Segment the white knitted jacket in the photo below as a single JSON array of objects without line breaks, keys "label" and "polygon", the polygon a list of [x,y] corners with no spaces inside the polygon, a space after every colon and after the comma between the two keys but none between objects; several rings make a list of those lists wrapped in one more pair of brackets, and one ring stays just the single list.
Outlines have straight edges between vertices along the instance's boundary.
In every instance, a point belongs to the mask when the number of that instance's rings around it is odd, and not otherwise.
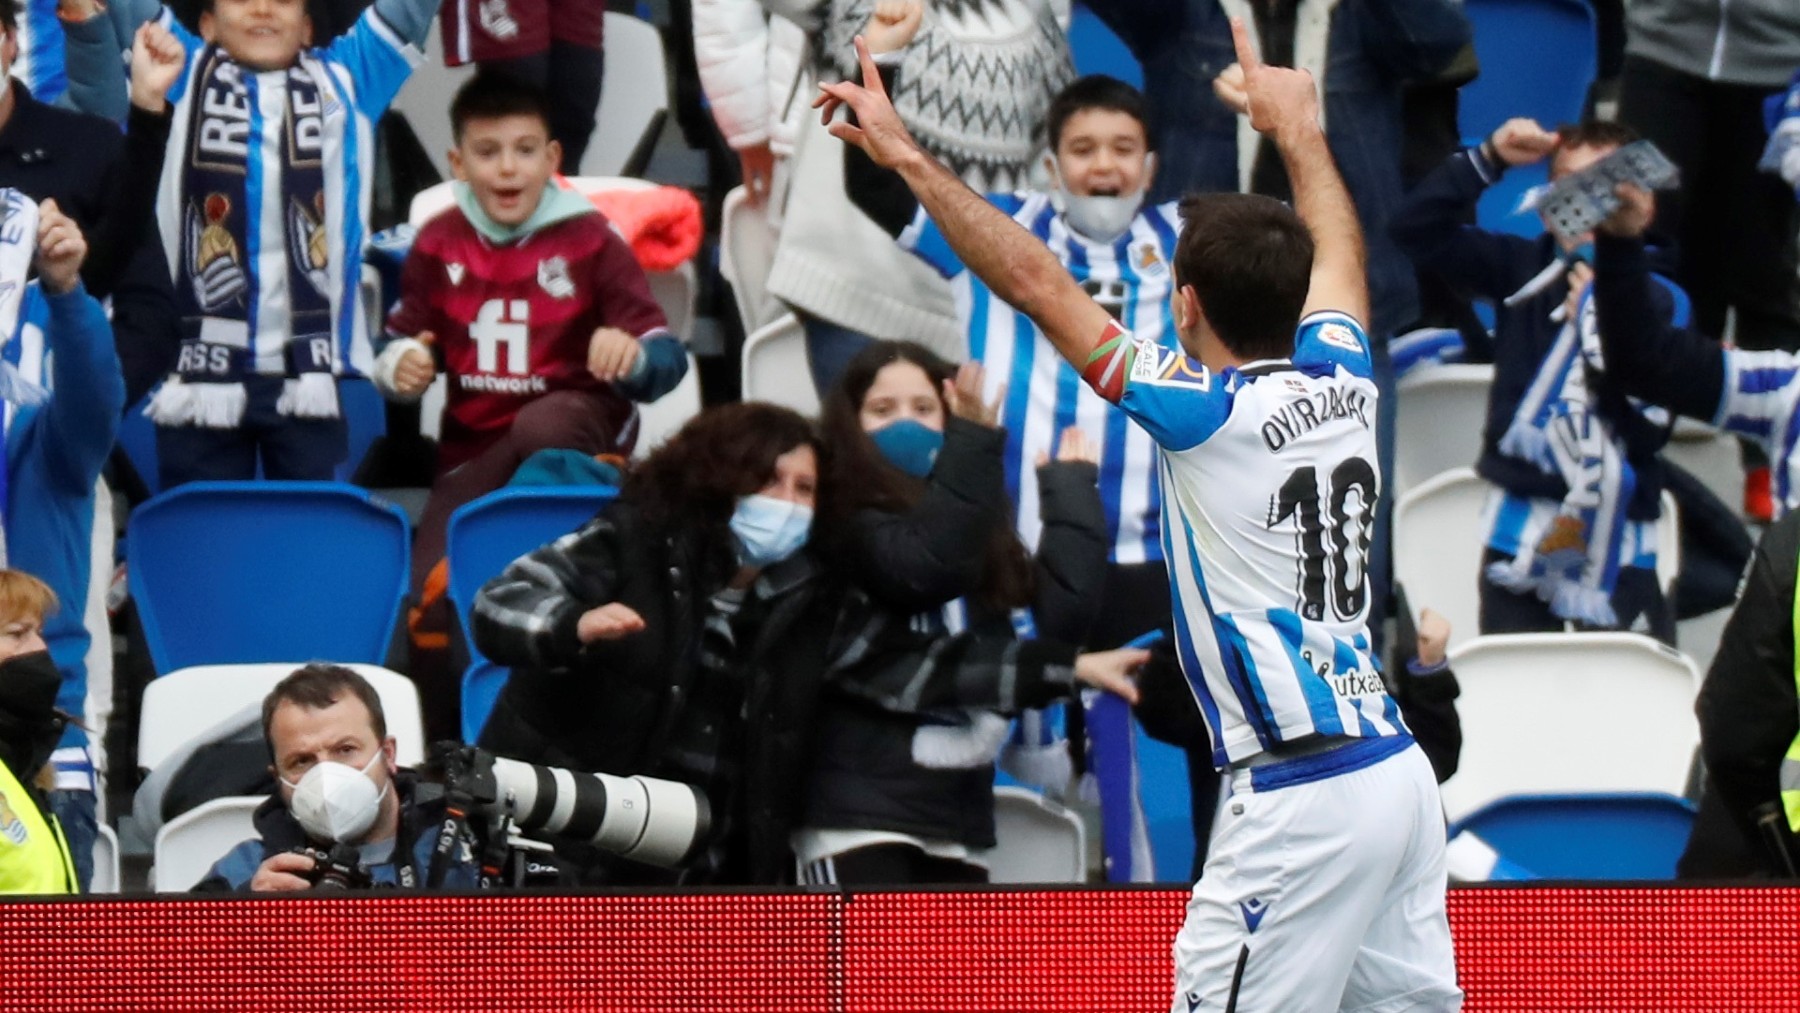
[{"label": "white knitted jacket", "polygon": [[[929,0],[925,23],[903,57],[896,85],[895,105],[920,143],[981,192],[1010,191],[1024,186],[1044,150],[1044,123],[1051,98],[1074,77],[1058,5],[1049,0]],[[768,290],[796,308],[878,338],[918,340],[955,359],[967,358],[966,344],[948,284],[854,208],[843,191],[841,145],[809,116],[800,138],[783,230]],[[815,66],[821,79],[843,79],[856,71],[851,40],[868,20],[875,0],[830,0],[814,9],[826,15],[814,34]]]}]

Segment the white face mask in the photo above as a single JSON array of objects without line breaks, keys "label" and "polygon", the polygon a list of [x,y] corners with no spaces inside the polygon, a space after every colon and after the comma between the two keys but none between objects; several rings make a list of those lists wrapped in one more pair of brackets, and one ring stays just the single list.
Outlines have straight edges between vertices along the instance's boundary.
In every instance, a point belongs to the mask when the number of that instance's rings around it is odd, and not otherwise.
[{"label": "white face mask", "polygon": [[[1070,228],[1092,241],[1111,242],[1124,235],[1141,208],[1145,197],[1145,191],[1142,187],[1133,194],[1116,196],[1074,195],[1065,188],[1060,164],[1053,158],[1054,179],[1051,192],[1052,204],[1063,216]],[[1146,154],[1142,179],[1151,179],[1155,163],[1155,154]]]},{"label": "white face mask", "polygon": [[281,781],[293,791],[288,809],[305,831],[314,838],[326,841],[346,843],[362,843],[359,839],[373,827],[380,813],[381,803],[391,786],[391,780],[378,789],[368,773],[385,758],[385,751],[378,749],[375,755],[361,770],[342,763],[327,761],[314,764],[297,782]]}]

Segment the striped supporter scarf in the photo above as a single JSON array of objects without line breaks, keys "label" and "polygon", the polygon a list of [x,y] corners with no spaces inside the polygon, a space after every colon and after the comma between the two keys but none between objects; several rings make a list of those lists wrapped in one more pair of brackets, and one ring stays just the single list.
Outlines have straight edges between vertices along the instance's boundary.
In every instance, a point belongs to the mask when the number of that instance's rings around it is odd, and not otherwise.
[{"label": "striped supporter scarf", "polygon": [[1602,628],[1619,624],[1611,601],[1622,559],[1628,523],[1625,511],[1635,491],[1636,477],[1612,424],[1600,412],[1588,387],[1588,372],[1604,370],[1591,287],[1581,294],[1573,319],[1565,319],[1550,352],[1546,355],[1499,445],[1500,451],[1562,478],[1567,489],[1557,512],[1544,524],[1522,533],[1516,558],[1490,565],[1487,576],[1500,586],[1519,593],[1535,593],[1560,618]]},{"label": "striped supporter scarf", "polygon": [[[163,385],[148,412],[159,425],[236,429],[248,405],[244,379],[253,373],[286,377],[276,408],[281,415],[327,419],[339,415],[335,376],[338,366],[329,293],[325,182],[320,142],[325,118],[338,104],[324,68],[308,56],[283,73],[253,73],[211,45],[196,65],[195,80],[202,93],[192,105],[194,117],[183,162],[181,251],[176,294],[183,335],[176,375]],[[258,89],[285,87],[287,117],[277,158],[268,158],[253,119],[238,133],[222,132],[204,117],[216,109],[259,109]],[[279,223],[274,229],[261,220],[261,195],[271,185],[280,188]],[[279,321],[263,310],[286,305]]]}]

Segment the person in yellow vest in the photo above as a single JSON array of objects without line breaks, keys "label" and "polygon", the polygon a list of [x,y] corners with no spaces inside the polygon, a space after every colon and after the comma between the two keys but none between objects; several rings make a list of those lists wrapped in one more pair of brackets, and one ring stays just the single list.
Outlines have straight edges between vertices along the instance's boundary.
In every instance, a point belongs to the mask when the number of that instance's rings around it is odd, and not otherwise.
[{"label": "person in yellow vest", "polygon": [[1800,511],[1791,511],[1765,531],[1744,578],[1737,605],[1721,637],[1719,649],[1703,683],[1696,704],[1708,789],[1678,873],[1680,877],[1713,879],[1746,876],[1795,877],[1794,862],[1800,862],[1800,748],[1800,697],[1797,693],[1796,639],[1800,634],[1800,611],[1796,607],[1796,576],[1800,566]]},{"label": "person in yellow vest", "polygon": [[53,705],[62,679],[42,636],[43,621],[57,606],[55,595],[42,581],[19,570],[0,570],[0,894],[72,894],[78,892],[73,864],[63,833],[43,802],[42,792],[49,784],[46,764],[68,721]]}]

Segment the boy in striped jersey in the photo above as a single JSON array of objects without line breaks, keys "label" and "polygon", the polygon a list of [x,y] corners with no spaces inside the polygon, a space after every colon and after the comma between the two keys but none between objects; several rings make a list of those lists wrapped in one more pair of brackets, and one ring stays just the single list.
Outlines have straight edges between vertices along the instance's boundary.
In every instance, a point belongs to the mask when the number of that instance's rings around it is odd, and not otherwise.
[{"label": "boy in striped jersey", "polygon": [[1773,505],[1777,517],[1800,506],[1800,379],[1800,357],[1786,350],[1754,351],[1724,346],[1698,331],[1677,327],[1656,312],[1655,285],[1644,237],[1655,214],[1654,195],[1642,188],[1622,183],[1617,190],[1622,206],[1596,229],[1594,298],[1608,374],[1628,393],[1760,443],[1771,460]]},{"label": "boy in striped jersey", "polygon": [[[1153,440],[1145,430],[1080,382],[1078,371],[1060,357],[1040,328],[966,268],[925,209],[900,180],[853,147],[846,149],[845,184],[853,204],[951,282],[973,359],[986,367],[990,397],[1002,398],[1006,479],[1022,543],[1035,548],[1043,531],[1035,460],[1053,452],[1057,434],[1074,425],[1101,449],[1100,484],[1110,547],[1105,602],[1093,628],[1093,644],[1115,646],[1167,623],[1169,600],[1159,525],[1160,499]],[[1042,241],[1081,287],[1136,334],[1172,349],[1179,347],[1169,312],[1170,270],[1180,224],[1176,203],[1143,207],[1156,160],[1148,145],[1145,99],[1134,87],[1097,74],[1074,81],[1053,99],[1047,118],[1052,191],[989,194],[985,198]],[[905,46],[907,34],[888,37],[886,45]]]},{"label": "boy in striped jersey", "polygon": [[1074,282],[1045,245],[922,153],[893,112],[864,48],[864,87],[846,82],[823,86],[826,115],[845,102],[858,118],[830,129],[905,179],[963,263],[1003,298],[1029,315],[1093,388],[1145,427],[1159,445],[1164,551],[1169,563],[1181,664],[1213,734],[1215,763],[1231,772],[1234,798],[1214,829],[1207,865],[1175,945],[1175,1010],[1456,1010],[1461,1004],[1447,922],[1441,805],[1430,766],[1407,731],[1370,655],[1365,564],[1379,477],[1374,461],[1376,396],[1363,322],[1369,312],[1362,239],[1355,211],[1325,143],[1316,88],[1307,73],[1259,65],[1240,22],[1233,23],[1243,81],[1219,92],[1281,151],[1299,214],[1265,198],[1230,193],[1190,198],[1173,267],[1173,317],[1181,352],[1135,337]]}]

